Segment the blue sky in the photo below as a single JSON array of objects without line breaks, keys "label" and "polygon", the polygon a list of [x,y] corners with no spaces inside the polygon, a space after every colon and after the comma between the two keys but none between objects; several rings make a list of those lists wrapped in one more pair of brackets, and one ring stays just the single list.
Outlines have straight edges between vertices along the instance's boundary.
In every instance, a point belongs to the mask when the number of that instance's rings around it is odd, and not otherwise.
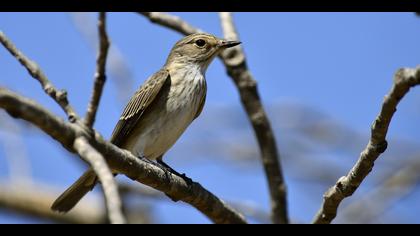
[{"label": "blue sky", "polygon": [[[267,105],[288,102],[305,105],[321,111],[360,133],[367,135],[371,123],[378,112],[384,95],[390,90],[394,73],[401,67],[414,67],[419,64],[420,46],[420,19],[412,13],[235,13],[234,18],[247,58],[249,67],[257,81],[263,102]],[[0,28],[25,54],[38,63],[52,82],[58,87],[67,89],[70,101],[80,114],[84,114],[91,89],[95,65],[95,51],[75,27],[72,16],[68,13],[0,13]],[[134,84],[126,93],[130,96],[142,82],[162,66],[171,47],[182,36],[177,33],[153,24],[141,16],[133,13],[109,13],[107,29],[112,42],[117,46],[133,76]],[[267,209],[269,204],[264,177],[261,170],[253,171],[234,179],[236,169],[222,166],[220,162],[206,161],[199,165],[178,164],[175,157],[168,162],[182,169],[199,182],[225,199],[249,199],[258,203],[263,209]],[[23,137],[31,160],[33,177],[37,180],[55,185],[63,189],[81,173],[81,167],[74,164],[74,159],[47,137],[36,133]],[[56,104],[44,94],[38,85],[5,49],[0,49],[0,84],[35,100],[62,116],[62,112]],[[225,106],[240,108],[238,94],[233,84],[227,76],[221,62],[216,60],[207,71],[208,95],[202,119],[210,116],[210,108]],[[418,89],[413,89],[400,105],[389,131],[390,137],[406,140],[418,141],[420,129],[417,124],[420,114]],[[116,99],[117,78],[110,78],[107,82],[95,126],[105,137],[109,137],[122,109],[122,103]],[[303,189],[292,181],[289,185],[290,212],[294,218],[309,222],[319,205],[323,189],[316,189],[320,196],[315,196],[313,201],[302,200]],[[207,219],[188,206],[168,202],[160,203],[157,218],[167,223],[189,222],[208,223]],[[218,15],[214,13],[175,13],[201,29],[222,37]],[[194,137],[201,137],[198,120],[188,130],[186,134],[167,156],[177,156],[181,145]],[[0,211],[0,222],[26,222],[26,218],[14,217]],[[0,177],[6,177],[7,170],[3,152],[0,147]],[[218,180],[229,179],[227,184]],[[306,206],[302,207],[302,201],[306,201]],[[172,217],[174,213],[183,217]],[[253,138],[249,128],[248,135]]]}]

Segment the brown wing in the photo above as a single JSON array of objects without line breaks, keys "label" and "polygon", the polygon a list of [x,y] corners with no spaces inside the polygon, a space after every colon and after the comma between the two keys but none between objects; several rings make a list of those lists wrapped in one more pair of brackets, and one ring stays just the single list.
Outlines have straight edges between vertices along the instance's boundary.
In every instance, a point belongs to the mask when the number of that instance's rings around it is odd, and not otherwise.
[{"label": "brown wing", "polygon": [[202,88],[204,91],[204,95],[201,100],[200,103],[200,105],[194,118],[195,119],[200,115],[203,109],[205,102],[206,98],[206,94],[207,88],[206,82],[205,80]]},{"label": "brown wing", "polygon": [[110,142],[118,146],[120,146],[132,130],[139,120],[145,110],[154,100],[164,84],[168,79],[170,75],[167,70],[164,69],[159,71],[153,75],[138,89],[134,95],[130,100],[124,110],[112,134]]}]

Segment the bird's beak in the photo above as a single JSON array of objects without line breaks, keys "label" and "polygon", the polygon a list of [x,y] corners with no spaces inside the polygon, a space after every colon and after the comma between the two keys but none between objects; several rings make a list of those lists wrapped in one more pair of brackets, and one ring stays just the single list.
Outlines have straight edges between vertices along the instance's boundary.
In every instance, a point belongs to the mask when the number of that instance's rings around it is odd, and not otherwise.
[{"label": "bird's beak", "polygon": [[220,47],[223,48],[228,48],[233,47],[242,43],[238,41],[232,41],[222,40],[220,44]]}]

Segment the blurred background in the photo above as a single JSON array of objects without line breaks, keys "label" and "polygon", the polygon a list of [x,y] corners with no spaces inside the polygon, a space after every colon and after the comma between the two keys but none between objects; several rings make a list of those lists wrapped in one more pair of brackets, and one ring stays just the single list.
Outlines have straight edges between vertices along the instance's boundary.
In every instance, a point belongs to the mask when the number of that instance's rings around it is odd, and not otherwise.
[{"label": "blurred background", "polygon": [[[258,83],[259,91],[275,133],[287,186],[289,212],[292,223],[309,223],[321,205],[323,193],[351,168],[368,142],[371,124],[379,111],[384,95],[391,89],[393,76],[400,67],[414,67],[420,63],[420,18],[413,13],[235,13],[234,18],[247,58],[249,67]],[[165,160],[177,170],[187,175],[245,214],[251,223],[268,223],[270,206],[267,186],[254,134],[242,108],[235,86],[227,75],[221,61],[216,59],[207,72],[208,94],[204,111],[176,144],[166,155]],[[353,196],[346,199],[340,207],[335,223],[419,223],[420,200],[420,125],[420,90],[416,88],[411,91],[399,105],[388,132],[388,149],[377,161],[373,170]],[[38,63],[51,81],[59,88],[67,89],[70,101],[80,115],[84,115],[92,88],[97,46],[97,13],[0,13],[0,28],[26,55]],[[0,223],[53,223],[67,221],[7,208],[7,199],[28,196],[30,200],[42,199],[47,206],[87,168],[85,164],[35,127],[23,121],[13,119],[0,109]],[[143,81],[162,66],[173,44],[183,36],[178,33],[151,23],[141,15],[134,13],[108,13],[107,28],[111,43],[107,69],[108,77],[94,127],[108,139],[127,100]],[[208,219],[194,208],[184,203],[175,203],[162,194],[118,175],[126,211],[132,223],[211,223]],[[33,99],[63,118],[63,112],[41,89],[38,82],[32,79],[27,72],[4,48],[0,46],[0,85]],[[205,31],[222,37],[218,13],[173,13]],[[92,219],[104,213],[104,202],[98,185],[79,205],[74,211],[89,209]]]}]

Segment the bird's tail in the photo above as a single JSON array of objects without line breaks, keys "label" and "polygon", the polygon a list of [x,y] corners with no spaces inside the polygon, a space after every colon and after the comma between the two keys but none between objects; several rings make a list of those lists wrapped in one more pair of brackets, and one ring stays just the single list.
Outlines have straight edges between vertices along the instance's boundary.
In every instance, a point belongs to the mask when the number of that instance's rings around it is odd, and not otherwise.
[{"label": "bird's tail", "polygon": [[93,170],[88,170],[72,185],[57,198],[51,207],[52,210],[60,212],[67,212],[73,208],[81,199],[85,195],[92,190],[97,182],[97,176]]}]

